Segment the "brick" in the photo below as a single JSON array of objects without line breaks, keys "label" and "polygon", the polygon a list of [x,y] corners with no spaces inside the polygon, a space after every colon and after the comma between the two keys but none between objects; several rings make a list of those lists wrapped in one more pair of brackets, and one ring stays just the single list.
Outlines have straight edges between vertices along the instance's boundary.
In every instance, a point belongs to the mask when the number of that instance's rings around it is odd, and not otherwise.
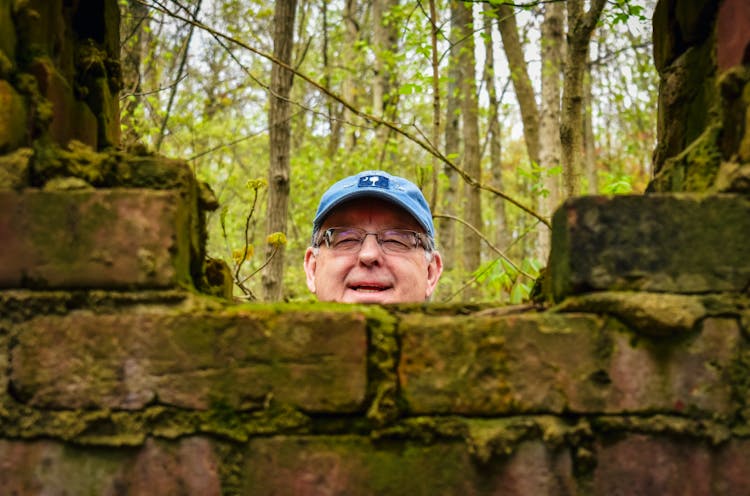
[{"label": "brick", "polygon": [[0,59],[4,58],[6,62],[0,61],[0,77],[5,77],[3,66],[5,64],[9,66],[4,69],[9,71],[12,67],[15,59],[16,41],[15,27],[11,15],[11,10],[12,2],[5,0],[0,1],[0,33],[4,33],[0,38]]},{"label": "brick", "polygon": [[23,99],[17,91],[5,80],[0,80],[0,153],[7,152],[19,147],[23,144],[27,131],[27,114]]},{"label": "brick", "polygon": [[189,216],[187,208],[178,191],[166,191],[113,189],[86,191],[50,191],[26,190],[22,192],[0,191],[0,271],[0,288],[30,287],[35,288],[157,288],[189,284]]},{"label": "brick", "polygon": [[0,440],[0,493],[5,494],[124,494],[133,495],[172,494],[177,495],[197,494],[209,496],[221,494],[217,457],[212,442],[204,438],[187,438],[174,442],[165,442],[149,440],[139,450],[125,450],[77,447],[50,440],[32,441],[18,441]]},{"label": "brick", "polygon": [[[720,5],[716,22],[716,36],[717,64],[720,71],[726,70],[734,66],[738,66],[747,62],[746,55],[750,46],[750,12],[745,1],[741,0],[724,0]],[[691,10],[687,8],[683,10]]]},{"label": "brick", "polygon": [[509,496],[548,495],[575,494],[568,451],[553,451],[541,442],[531,441],[522,443],[511,456],[494,459],[488,464],[478,464],[470,457],[464,444],[459,442],[446,442],[423,445],[406,441],[374,443],[366,437],[352,436],[322,436],[318,437],[277,437],[251,440],[245,458],[243,494],[289,494],[302,495],[325,494],[344,494],[352,496],[375,495],[427,495],[450,494],[460,495],[501,494]]},{"label": "brick", "polygon": [[750,230],[750,199],[740,195],[731,195],[656,194],[641,196],[583,197],[567,201],[554,215],[549,268],[551,291],[558,302],[568,295],[600,290],[636,290],[690,294],[710,292],[742,292],[750,283],[750,245],[747,241]]},{"label": "brick", "polygon": [[406,316],[402,322],[402,351],[398,371],[402,394],[409,412],[415,414],[450,414],[488,416],[516,414],[528,412],[560,414],[566,412],[586,414],[648,413],[659,412],[682,414],[688,411],[697,416],[730,416],[733,412],[732,394],[727,378],[741,340],[739,326],[734,319],[705,319],[701,331],[677,342],[643,338],[635,339],[633,333],[612,321],[607,324],[592,315],[547,313],[509,316],[472,316],[438,317],[427,320],[422,316]]},{"label": "brick", "polygon": [[261,409],[272,401],[295,406],[305,411],[345,413],[361,410],[366,394],[366,321],[362,314],[348,311],[339,313],[314,311],[276,313],[273,308],[206,313],[198,311],[174,312],[152,307],[148,310],[110,314],[94,314],[80,310],[64,316],[47,316],[34,319],[20,326],[12,351],[10,379],[19,399],[32,406],[59,409],[92,408],[139,409],[154,403],[201,410],[211,408]]},{"label": "brick", "polygon": [[636,434],[630,434],[620,440],[608,443],[602,441],[597,448],[597,464],[594,476],[594,494],[601,495],[616,494],[625,496],[647,495],[674,496],[695,495],[730,496],[750,493],[750,443],[746,440],[733,440],[714,449],[702,441],[685,438],[660,437]]},{"label": "brick", "polygon": [[28,70],[36,77],[41,94],[50,101],[53,107],[53,116],[49,129],[52,138],[61,145],[65,145],[71,140],[76,140],[86,144],[95,149],[97,148],[98,126],[97,120],[90,108],[83,102],[75,98],[73,90],[68,81],[55,68],[51,59],[47,57],[34,59]]}]

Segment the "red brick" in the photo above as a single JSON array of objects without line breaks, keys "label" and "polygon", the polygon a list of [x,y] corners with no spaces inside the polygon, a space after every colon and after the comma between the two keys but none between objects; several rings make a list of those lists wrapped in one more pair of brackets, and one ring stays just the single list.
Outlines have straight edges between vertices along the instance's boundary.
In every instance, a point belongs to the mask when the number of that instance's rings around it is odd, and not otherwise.
[{"label": "red brick", "polygon": [[605,495],[640,496],[647,495],[670,496],[730,496],[750,494],[750,442],[743,440],[733,440],[717,447],[713,447],[699,440],[637,434],[630,434],[614,442],[600,442],[596,451],[597,464],[594,476],[594,495]]},{"label": "red brick", "polygon": [[379,495],[459,495],[502,494],[506,496],[553,495],[575,494],[568,451],[554,451],[538,441],[523,442],[510,457],[497,458],[486,464],[480,464],[471,458],[464,444],[459,442],[446,442],[423,445],[406,441],[386,441],[376,444],[366,437],[352,436],[322,436],[318,437],[278,437],[252,440],[248,447],[245,461],[243,494],[304,496],[309,495],[346,495],[350,496]]},{"label": "red brick", "polygon": [[710,292],[743,292],[750,282],[750,245],[747,240],[750,229],[750,199],[742,195],[654,194],[610,197],[582,197],[568,200],[554,215],[549,270],[551,290],[556,302],[569,295],[604,290],[650,291],[689,294],[700,294]]},{"label": "red brick", "polygon": [[197,311],[176,312],[153,307],[147,310],[111,314],[97,314],[81,311],[64,316],[39,317],[24,324],[18,329],[17,340],[12,350],[11,381],[19,399],[33,406],[58,409],[93,408],[136,409],[155,403],[193,409],[206,409],[216,405],[222,408],[261,409],[270,401],[293,405],[306,411],[345,413],[361,409],[366,393],[366,322],[362,313],[314,311],[276,313],[273,308],[256,307],[251,310],[209,313]]},{"label": "red brick", "polygon": [[212,443],[204,438],[186,438],[176,442],[164,442],[149,440],[138,450],[74,447],[50,440],[36,441],[16,441],[0,440],[0,493],[5,495],[50,494],[83,494],[174,495],[219,495],[221,491],[217,458]]},{"label": "red brick", "polygon": [[27,116],[25,104],[21,96],[7,81],[0,79],[0,153],[7,152],[19,147],[23,144],[27,131]]},{"label": "red brick", "polygon": [[37,79],[41,94],[50,101],[53,107],[53,116],[49,130],[52,137],[56,142],[63,146],[74,139],[86,144],[95,149],[97,148],[98,125],[97,120],[90,108],[83,102],[75,98],[73,90],[69,83],[57,70],[50,59],[45,57],[35,59],[29,69]]},{"label": "red brick", "polygon": [[649,413],[656,411],[683,414],[688,411],[696,415],[729,417],[733,413],[732,392],[727,377],[741,339],[738,323],[732,319],[706,319],[700,331],[677,342],[639,337],[616,323],[605,325],[603,320],[591,315],[546,313],[509,316],[460,316],[444,317],[406,316],[402,322],[402,352],[398,370],[402,394],[412,414],[453,414],[490,416],[534,412],[558,414],[568,412],[588,414]]},{"label": "red brick", "polygon": [[189,283],[189,211],[177,191],[131,190],[114,189],[90,191],[0,191],[0,283],[0,288],[32,287],[37,288],[158,288],[171,287]]}]

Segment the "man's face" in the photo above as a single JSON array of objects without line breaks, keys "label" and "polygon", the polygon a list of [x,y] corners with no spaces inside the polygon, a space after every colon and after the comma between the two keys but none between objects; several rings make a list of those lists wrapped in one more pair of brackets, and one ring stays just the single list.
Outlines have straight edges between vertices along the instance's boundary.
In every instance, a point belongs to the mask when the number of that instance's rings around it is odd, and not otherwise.
[{"label": "man's face", "polygon": [[[322,244],[316,256],[312,247],[307,249],[304,263],[308,288],[322,301],[333,301],[351,303],[388,303],[425,301],[433,292],[442,271],[442,261],[438,252],[434,252],[429,262],[423,248],[419,247],[405,253],[385,254],[374,236],[366,236],[360,250],[350,253],[336,252]],[[321,232],[330,227],[355,227],[371,232],[397,228],[424,232],[415,219],[404,210],[388,202],[372,198],[352,200],[338,207],[328,216],[321,227]]]}]

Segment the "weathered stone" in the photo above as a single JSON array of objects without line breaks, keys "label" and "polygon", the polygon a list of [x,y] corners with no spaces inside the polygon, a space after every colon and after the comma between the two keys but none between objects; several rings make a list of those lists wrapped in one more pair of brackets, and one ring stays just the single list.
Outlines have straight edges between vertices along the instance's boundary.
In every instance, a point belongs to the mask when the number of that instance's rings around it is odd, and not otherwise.
[{"label": "weathered stone", "polygon": [[609,383],[606,389],[606,406],[604,411],[615,413],[660,412],[722,418],[730,418],[737,407],[732,402],[732,388],[729,382],[730,372],[741,344],[741,335],[738,323],[735,319],[708,318],[702,323],[701,332],[690,338],[679,341],[645,340],[634,340],[632,336],[621,332],[613,332],[610,336],[606,376]]},{"label": "weathered stone", "polygon": [[747,58],[750,45],[750,12],[747,8],[746,0],[725,0],[720,3],[716,25],[716,59],[719,70],[723,71],[735,66],[750,62]]},{"label": "weathered stone", "polygon": [[[421,319],[413,315],[405,316],[401,322],[402,348],[398,370],[402,393],[410,412],[417,414],[451,413],[465,415],[501,415],[524,412],[557,412],[580,409],[582,405],[571,405],[574,399],[593,386],[595,395],[600,387],[590,377],[602,367],[597,352],[597,336],[603,322],[594,316],[549,314],[529,314],[503,317],[458,316]],[[578,357],[574,362],[570,360],[571,355]]]},{"label": "weathered stone", "polygon": [[6,78],[8,73],[13,67],[15,58],[16,42],[15,26],[11,16],[12,3],[8,0],[4,0],[0,2],[0,33],[3,33],[0,37],[0,57],[4,62],[0,61],[0,78]]},{"label": "weathered stone", "polygon": [[722,195],[709,196],[682,194],[674,195],[619,196],[613,197],[585,197],[569,200],[555,213],[553,221],[552,247],[548,269],[551,293],[557,302],[570,295],[602,290],[633,290],[680,293],[684,294],[727,291],[742,292],[750,283],[750,245],[747,241],[750,230],[750,199],[744,196]]},{"label": "weathered stone", "polygon": [[492,416],[529,412],[557,414],[567,412],[590,414],[600,413],[671,412],[681,414],[688,411],[701,416],[729,416],[733,413],[732,392],[726,379],[740,341],[740,329],[735,319],[706,319],[699,333],[689,338],[666,342],[635,338],[632,333],[611,323],[604,329],[602,321],[592,316],[573,314],[558,315],[548,313],[500,317],[467,316],[427,319],[405,316],[401,324],[402,340],[401,360],[398,369],[401,391],[409,412],[415,414],[448,414]]},{"label": "weathered stone", "polygon": [[498,494],[513,496],[575,494],[575,482],[572,476],[572,467],[567,450],[556,451],[537,441],[523,442],[511,456],[480,465],[472,461],[463,443],[449,442],[426,445],[407,442],[390,442],[374,443],[366,437],[350,436],[280,437],[251,440],[245,457],[243,494],[300,494],[395,495],[459,494],[463,495]]},{"label": "weathered stone", "polygon": [[[723,163],[720,169],[715,186],[718,192],[738,193],[742,193],[746,194],[750,193],[750,163],[742,165],[734,163]],[[746,158],[750,159],[750,155]]]},{"label": "weathered stone", "polygon": [[4,239],[0,251],[0,287],[97,288],[167,287],[190,284],[189,210],[177,191],[128,190],[112,190],[49,192],[26,190],[22,192],[0,191],[0,239]]},{"label": "weathered stone", "polygon": [[33,154],[33,150],[29,148],[19,148],[8,154],[4,155],[0,155],[0,190],[5,189],[20,189],[29,186],[29,179],[30,161]]},{"label": "weathered stone", "polygon": [[22,49],[28,53],[43,53],[55,57],[59,52],[63,42],[66,25],[65,9],[63,7],[63,0],[30,0],[26,2],[18,2],[19,10],[16,16],[19,28],[17,32],[22,36],[21,40],[24,45]]},{"label": "weathered stone", "polygon": [[140,311],[98,315],[82,311],[63,316],[40,317],[23,325],[12,350],[11,380],[19,398],[31,405],[46,408],[94,408],[139,409],[152,402],[192,409],[220,408],[259,409],[271,402],[287,403],[306,411],[345,413],[362,409],[366,388],[366,322],[363,314],[354,312],[312,311],[277,314],[272,307],[209,313],[193,311],[167,313],[154,307]]},{"label": "weathered stone", "polygon": [[712,24],[705,21],[708,19],[713,19],[716,14],[717,4],[716,0],[691,0],[688,2],[674,2],[674,16],[678,24],[681,41],[687,45],[694,45],[705,42],[712,32]]},{"label": "weathered stone", "polygon": [[594,477],[593,494],[681,496],[688,495],[732,496],[750,493],[750,446],[747,441],[733,441],[718,448],[712,448],[701,442],[683,438],[654,437],[630,433],[627,437],[611,443],[601,442],[597,449],[597,463]]},{"label": "weathered stone", "polygon": [[616,292],[608,291],[567,298],[556,308],[560,311],[569,312],[607,313],[613,315],[622,321],[629,327],[645,335],[664,336],[687,333],[694,330],[696,323],[706,315],[706,310],[699,296],[694,296],[639,292]]},{"label": "weathered stone", "polygon": [[61,145],[65,145],[71,140],[77,140],[95,149],[97,148],[98,128],[97,120],[93,113],[85,103],[76,99],[72,87],[58,71],[54,66],[52,60],[47,57],[34,59],[28,70],[37,78],[40,93],[53,105],[53,116],[49,127],[49,131],[53,139]]},{"label": "weathered stone", "polygon": [[27,133],[27,114],[23,99],[19,93],[5,80],[0,80],[0,153],[8,152],[22,145]]},{"label": "weathered stone", "polygon": [[167,443],[150,440],[138,451],[112,450],[106,453],[100,449],[75,447],[48,440],[23,442],[0,440],[0,486],[3,494],[103,494],[151,495],[155,494],[188,495],[197,494],[209,496],[221,494],[217,455],[211,441],[204,438],[187,438],[173,443]]},{"label": "weathered stone", "polygon": [[[650,191],[666,192],[687,190],[684,184],[688,182],[698,185],[706,174],[701,171],[701,163],[691,162],[695,158],[704,161],[711,159],[719,134],[721,123],[717,116],[720,102],[717,87],[712,47],[709,43],[695,47],[691,47],[686,50],[667,68],[661,73],[657,133],[658,142],[654,154],[654,171],[657,176],[667,174],[673,177],[680,173],[687,177],[661,178],[661,188],[649,184]],[[669,166],[676,168],[675,172],[662,170]],[[666,164],[667,159],[674,158],[675,164]],[[695,141],[700,139],[700,145],[690,145]],[[719,165],[714,161],[709,161],[709,165]],[[688,152],[688,145],[693,148]],[[706,154],[703,149],[711,153]]]}]

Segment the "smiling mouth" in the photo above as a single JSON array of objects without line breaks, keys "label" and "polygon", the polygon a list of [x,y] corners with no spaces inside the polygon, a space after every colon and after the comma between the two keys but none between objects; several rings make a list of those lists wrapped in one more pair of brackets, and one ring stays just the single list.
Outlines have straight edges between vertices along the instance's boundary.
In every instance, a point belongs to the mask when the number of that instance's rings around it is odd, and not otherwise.
[{"label": "smiling mouth", "polygon": [[370,293],[374,293],[384,291],[390,288],[386,286],[374,285],[354,285],[349,288],[357,292]]}]

